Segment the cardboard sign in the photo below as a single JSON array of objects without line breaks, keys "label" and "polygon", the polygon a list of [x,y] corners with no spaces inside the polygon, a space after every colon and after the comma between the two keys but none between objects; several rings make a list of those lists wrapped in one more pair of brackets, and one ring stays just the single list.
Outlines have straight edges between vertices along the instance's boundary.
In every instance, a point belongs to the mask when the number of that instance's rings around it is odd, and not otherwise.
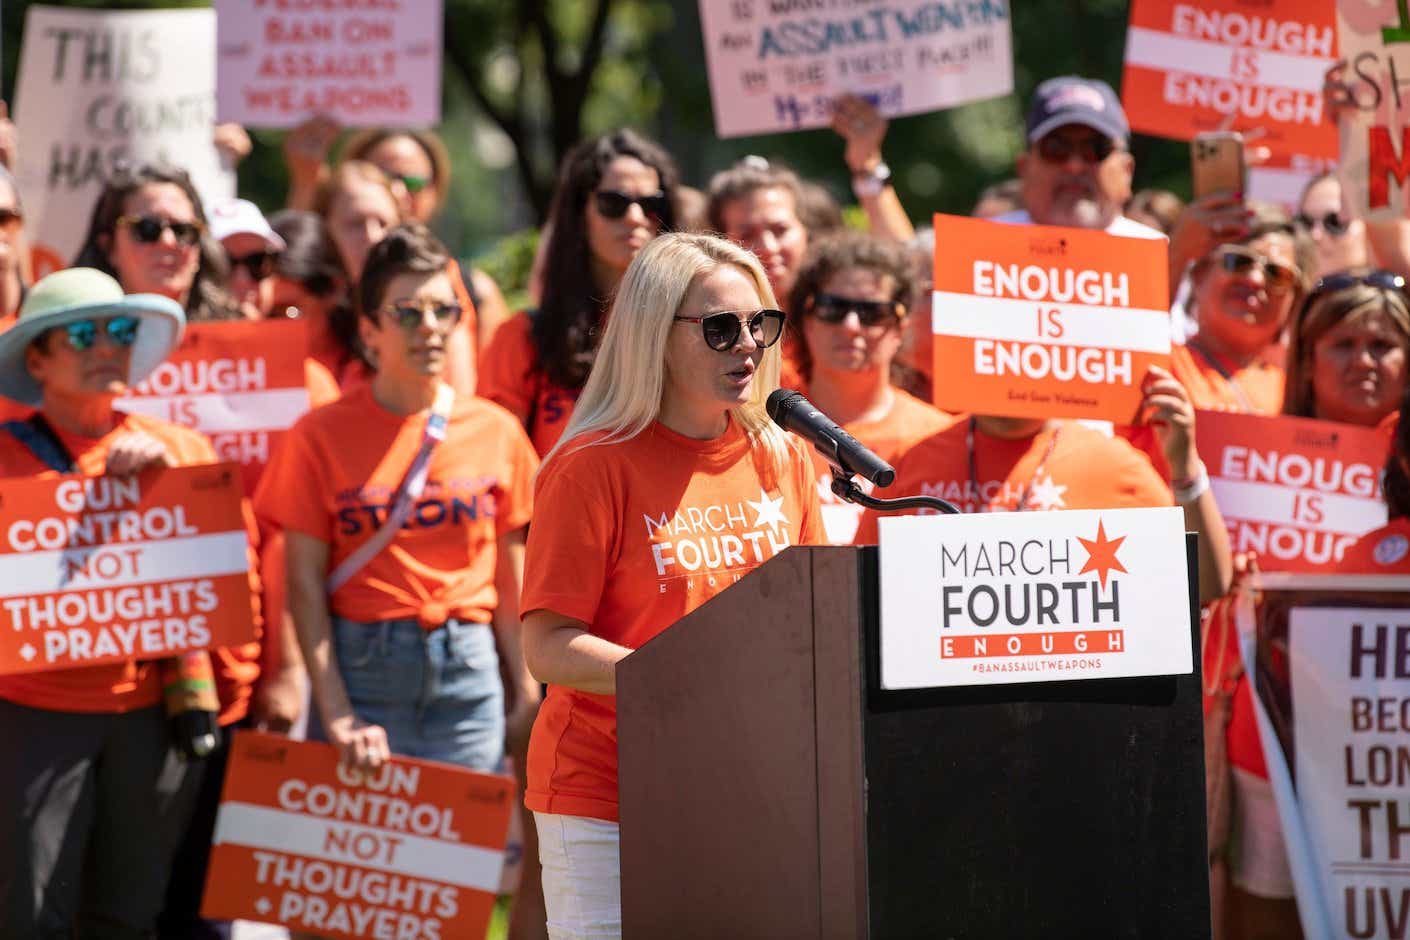
[{"label": "cardboard sign", "polygon": [[1328,158],[1337,156],[1336,128],[1324,119],[1323,74],[1336,58],[1336,26],[1334,12],[1326,0],[1281,0],[1277,3],[1253,6],[1243,0],[1132,0],[1121,96],[1132,130],[1186,141],[1201,132],[1225,128],[1231,114],[1233,130],[1263,129],[1259,142],[1280,155],[1300,154]]},{"label": "cardboard sign", "polygon": [[1009,2],[1002,0],[946,5],[927,0],[897,0],[879,5],[855,0],[823,3],[818,0],[700,0],[700,12],[717,134],[728,137],[820,127],[831,123],[834,98],[845,93],[860,94],[887,116],[921,113],[1005,95],[1013,90],[1013,74]]},{"label": "cardboard sign", "polygon": [[1170,336],[1167,283],[1167,242],[1161,239],[1122,238],[1095,231],[1031,225],[1015,225],[937,214],[933,313],[935,404],[944,410],[1003,416],[1081,418],[1133,423],[1142,397],[1140,385],[1151,364],[1169,368]]},{"label": "cardboard sign", "polygon": [[218,119],[261,128],[289,128],[316,114],[329,116],[346,126],[424,127],[439,123],[441,110],[442,0],[347,4],[289,3],[272,0],[215,0],[218,29]]},{"label": "cardboard sign", "polygon": [[1406,825],[1410,823],[1410,662],[1404,661],[1410,609],[1336,608],[1295,608],[1289,618],[1289,658],[1293,715],[1296,792],[1333,921],[1350,937],[1386,937],[1405,932],[1404,911],[1410,910],[1410,864],[1406,864]]},{"label": "cardboard sign", "polygon": [[244,644],[254,639],[248,575],[247,534],[242,513],[239,471],[231,464],[153,470],[133,478],[66,476],[52,479],[14,478],[0,481],[0,671],[11,674],[165,657],[188,650]]},{"label": "cardboard sign", "polygon": [[188,171],[204,202],[235,195],[235,176],[213,145],[215,102],[215,19],[210,9],[116,12],[64,9],[34,5],[27,10],[15,95],[15,121],[22,129],[17,171],[34,257],[36,278],[69,265],[81,246],[95,201],[117,165],[160,159]]},{"label": "cardboard sign", "polygon": [[188,325],[180,347],[128,396],[114,403],[119,410],[148,415],[201,431],[210,437],[220,458],[241,464],[246,495],[252,495],[260,476],[287,429],[310,408],[304,370],[305,326],[297,321],[235,321]]},{"label": "cardboard sign", "polygon": [[1387,523],[1387,510],[1379,483],[1387,455],[1387,439],[1379,430],[1308,419],[1199,411],[1196,418],[1197,446],[1207,468],[1215,497],[1228,529],[1234,553],[1256,552],[1261,570],[1296,572],[1332,571],[1338,566],[1347,548],[1362,535]]},{"label": "cardboard sign", "polygon": [[881,581],[880,664],[882,689],[903,689],[1190,673],[1193,667],[1183,514],[1178,508],[1062,511],[1049,513],[887,517],[879,520]]},{"label": "cardboard sign", "polygon": [[214,837],[201,915],[209,918],[257,920],[335,938],[379,937],[430,940],[484,936],[495,900],[514,795],[513,778],[476,773],[444,763],[395,757],[371,776],[340,766],[333,746],[241,731],[234,736]]},{"label": "cardboard sign", "polygon": [[1406,147],[1410,121],[1410,100],[1405,95],[1403,82],[1410,69],[1410,15],[1405,4],[1364,0],[1337,0],[1339,58],[1326,74],[1327,99],[1339,107],[1340,171],[1344,197],[1355,213],[1373,222],[1393,220],[1407,215],[1405,187],[1410,177],[1410,151]]}]

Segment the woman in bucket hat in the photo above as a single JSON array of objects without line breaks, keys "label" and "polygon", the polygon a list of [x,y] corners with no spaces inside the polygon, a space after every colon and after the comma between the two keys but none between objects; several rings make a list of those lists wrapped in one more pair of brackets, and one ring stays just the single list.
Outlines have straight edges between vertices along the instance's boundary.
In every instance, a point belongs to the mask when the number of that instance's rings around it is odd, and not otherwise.
[{"label": "woman in bucket hat", "polygon": [[[167,729],[158,662],[131,660],[114,664],[0,676],[0,882],[0,937],[147,937],[153,930],[169,871],[171,853],[185,825],[203,764],[182,759]],[[67,469],[90,476],[133,474],[153,465],[178,466],[216,462],[212,444],[200,434],[157,419],[114,411],[113,401],[155,369],[179,342],[185,319],[179,303],[160,295],[125,295],[115,279],[91,268],[70,268],[41,279],[26,297],[15,326],[0,335],[0,394],[38,409],[29,419],[0,425],[0,477],[52,477]]]}]

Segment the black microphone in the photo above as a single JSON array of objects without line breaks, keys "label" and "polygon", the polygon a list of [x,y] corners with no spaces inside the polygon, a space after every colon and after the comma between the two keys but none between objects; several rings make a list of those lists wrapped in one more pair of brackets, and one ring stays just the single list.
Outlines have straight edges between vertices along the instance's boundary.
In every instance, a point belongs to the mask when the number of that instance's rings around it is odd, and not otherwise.
[{"label": "black microphone", "polygon": [[767,415],[779,426],[798,435],[813,445],[830,464],[848,474],[857,474],[879,487],[887,487],[894,481],[895,472],[893,468],[818,410],[801,393],[781,387],[769,395],[766,404]]}]

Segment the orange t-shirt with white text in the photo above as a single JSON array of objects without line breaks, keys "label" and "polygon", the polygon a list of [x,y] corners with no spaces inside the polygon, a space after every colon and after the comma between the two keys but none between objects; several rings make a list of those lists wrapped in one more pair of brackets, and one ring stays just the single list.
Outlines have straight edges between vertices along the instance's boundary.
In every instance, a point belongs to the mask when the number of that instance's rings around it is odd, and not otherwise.
[{"label": "orange t-shirt with white text", "polygon": [[[526,525],[531,515],[533,478],[538,460],[518,423],[506,411],[478,397],[457,397],[443,440],[433,452],[426,486],[408,519],[390,543],[330,597],[331,612],[359,623],[416,617],[428,628],[438,627],[449,618],[488,623],[498,602],[494,579],[498,537]],[[401,417],[378,404],[367,385],[301,418],[289,432],[276,459],[267,467],[255,500],[258,516],[283,529],[295,531],[329,544],[329,572],[373,534],[386,518],[393,496],[422,443],[428,412]]]},{"label": "orange t-shirt with white text", "polygon": [[515,415],[525,427],[539,456],[546,455],[558,441],[572,414],[579,392],[563,388],[551,382],[539,366],[538,352],[532,336],[532,322],[528,312],[522,311],[512,316],[497,328],[480,357],[477,394],[500,405]]},{"label": "orange t-shirt with white text", "polygon": [[[545,610],[585,623],[592,635],[635,649],[791,545],[825,543],[811,462],[791,440],[791,458],[774,487],[765,489],[753,458],[750,438],[736,425],[714,440],[690,440],[656,423],[630,440],[583,447],[588,439],[577,439],[546,463],[536,485],[536,519],[529,531],[521,612]],[[551,684],[532,731],[525,805],[534,811],[614,820],[618,819],[616,699]]]},{"label": "orange t-shirt with white text", "polygon": [[[60,711],[116,713],[158,705],[162,700],[158,660],[132,661],[0,677],[0,698],[28,706]],[[198,432],[154,418],[140,415],[116,413],[120,419],[113,430],[97,439],[70,434],[55,428],[55,433],[73,459],[77,473],[96,477],[104,472],[109,447],[119,435],[141,431],[162,441],[174,466],[202,465],[218,462],[210,441]],[[9,433],[0,430],[0,477],[54,478],[58,476]],[[258,591],[258,576],[251,574],[252,591]],[[218,651],[212,651],[213,665],[220,669]],[[257,634],[261,625],[257,615],[255,619]]]},{"label": "orange t-shirt with white text", "polygon": [[[896,466],[897,478],[884,496],[933,495],[949,500],[966,513],[1015,510],[1027,493],[1026,509],[1033,511],[1168,506],[1173,505],[1172,495],[1145,455],[1120,438],[1112,438],[1074,421],[1053,421],[1036,435],[1013,439],[988,436],[976,428],[974,434],[974,480],[970,475],[969,421],[967,417],[911,447]],[[866,510],[859,526],[855,544],[875,544],[878,539],[877,511]]]},{"label": "orange t-shirt with white text", "polygon": [[[879,420],[845,424],[843,429],[883,460],[893,465],[917,442],[938,432],[954,421],[954,417],[895,387],[895,398],[891,409]],[[816,450],[811,449],[818,480],[818,489],[826,531],[830,542],[839,545],[851,545],[865,507],[842,500],[831,492],[832,475],[828,463]],[[871,483],[858,477],[854,478],[863,492],[872,493],[876,490]],[[885,498],[895,487],[876,494]]]}]

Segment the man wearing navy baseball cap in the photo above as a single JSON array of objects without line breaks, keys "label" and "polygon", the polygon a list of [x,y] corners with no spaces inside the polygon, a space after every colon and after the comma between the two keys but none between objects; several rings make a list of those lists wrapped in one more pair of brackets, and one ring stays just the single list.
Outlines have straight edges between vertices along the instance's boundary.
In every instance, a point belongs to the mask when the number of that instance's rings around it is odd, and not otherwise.
[{"label": "man wearing navy baseball cap", "polygon": [[1034,92],[1026,120],[1027,150],[1018,157],[1017,170],[1021,180],[1025,210],[998,217],[999,221],[1043,224],[1102,230],[1112,234],[1134,237],[1163,237],[1160,232],[1124,217],[1120,211],[1130,196],[1135,162],[1128,149],[1129,126],[1120,102],[1111,87],[1102,81],[1066,76],[1043,81]]}]

